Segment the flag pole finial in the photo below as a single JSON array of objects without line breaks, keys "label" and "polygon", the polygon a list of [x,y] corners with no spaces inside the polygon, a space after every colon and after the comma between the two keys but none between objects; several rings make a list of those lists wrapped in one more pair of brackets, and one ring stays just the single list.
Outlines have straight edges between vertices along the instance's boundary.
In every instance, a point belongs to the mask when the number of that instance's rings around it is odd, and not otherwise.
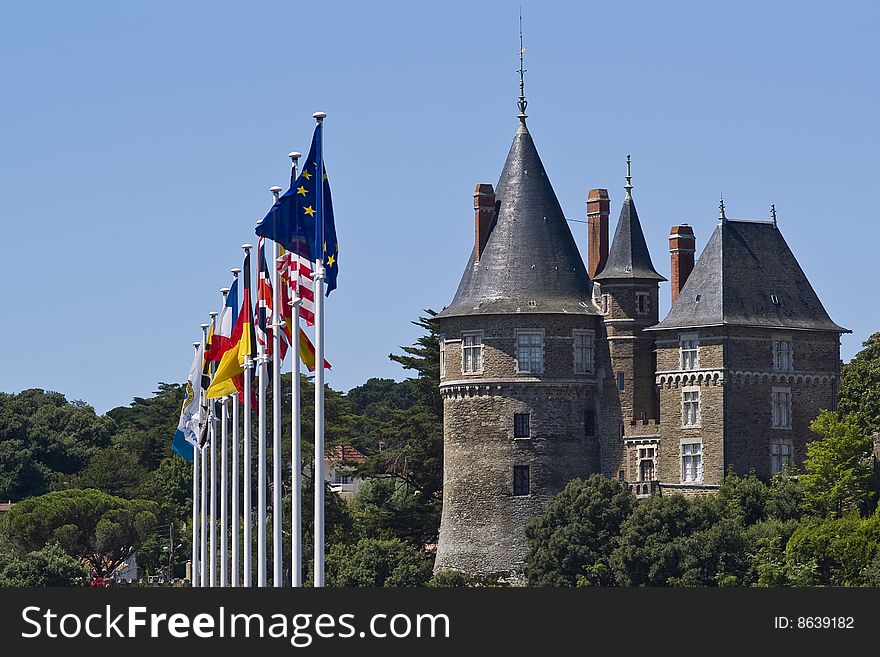
[{"label": "flag pole finial", "polygon": [[520,7],[519,24],[519,31],[520,47],[519,52],[520,66],[519,71],[520,81],[519,85],[520,89],[519,99],[517,104],[519,111],[518,117],[523,126],[527,117],[525,113],[528,103],[525,97],[524,88],[524,73],[527,71],[524,68],[524,58],[525,50],[523,42],[522,17],[522,12]]},{"label": "flag pole finial", "polygon": [[719,222],[724,223],[722,222],[726,221],[725,206],[723,198],[723,194],[720,198],[719,207]]},{"label": "flag pole finial", "polygon": [[217,312],[219,311],[212,311],[210,312],[209,313],[210,318],[211,316],[212,321],[216,318],[219,313]]},{"label": "flag pole finial", "polygon": [[313,117],[316,121],[316,122],[320,123],[325,119],[327,115],[325,112],[319,111],[314,113],[313,112]]},{"label": "flag pole finial", "polygon": [[244,244],[243,243],[241,248],[247,253],[253,248],[253,245],[248,243]]},{"label": "flag pole finial", "polygon": [[230,270],[233,275],[233,276],[237,278],[242,269],[239,268],[233,268]]},{"label": "flag pole finial", "polygon": [[624,187],[626,191],[626,199],[632,200],[632,192],[633,186],[631,183],[632,176],[631,173],[631,157],[628,153],[626,160],[626,183]]},{"label": "flag pole finial", "polygon": [[293,151],[288,154],[288,156],[292,161],[296,162],[302,155],[301,153],[296,151]]},{"label": "flag pole finial", "polygon": [[276,201],[279,199],[280,195],[283,190],[280,186],[274,185],[269,188],[269,190],[272,194],[274,198]]},{"label": "flag pole finial", "polygon": [[197,349],[201,346],[201,342],[197,341],[194,341],[192,344],[195,349]]},{"label": "flag pole finial", "polygon": [[220,290],[221,294],[226,295],[229,293],[230,289],[231,288],[225,287],[224,288],[220,288]]}]

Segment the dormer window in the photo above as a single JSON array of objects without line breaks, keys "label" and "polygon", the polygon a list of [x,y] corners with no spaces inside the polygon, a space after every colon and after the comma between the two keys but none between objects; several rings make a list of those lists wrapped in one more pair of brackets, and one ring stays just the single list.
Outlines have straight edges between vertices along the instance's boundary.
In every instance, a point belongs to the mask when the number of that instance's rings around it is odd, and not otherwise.
[{"label": "dormer window", "polygon": [[771,293],[770,298],[771,302],[775,305],[779,305],[779,299],[777,295]]}]

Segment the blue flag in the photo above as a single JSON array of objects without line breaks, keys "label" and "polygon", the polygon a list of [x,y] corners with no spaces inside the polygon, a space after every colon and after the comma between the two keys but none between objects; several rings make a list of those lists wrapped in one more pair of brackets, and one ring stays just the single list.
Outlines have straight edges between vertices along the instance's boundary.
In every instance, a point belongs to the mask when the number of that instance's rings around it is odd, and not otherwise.
[{"label": "blue flag", "polygon": [[258,236],[270,239],[280,244],[286,249],[312,261],[323,259],[326,276],[326,294],[337,288],[338,260],[338,249],[330,188],[325,169],[322,165],[323,195],[317,194],[318,162],[321,158],[321,123],[316,128],[308,155],[300,173],[287,192],[278,199],[264,218],[258,223],[255,231]]}]

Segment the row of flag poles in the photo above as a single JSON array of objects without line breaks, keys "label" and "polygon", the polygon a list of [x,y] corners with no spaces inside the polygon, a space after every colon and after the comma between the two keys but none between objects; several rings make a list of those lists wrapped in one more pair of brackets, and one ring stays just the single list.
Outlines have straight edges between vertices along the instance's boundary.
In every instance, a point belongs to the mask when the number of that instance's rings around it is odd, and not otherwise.
[{"label": "row of flag poles", "polygon": [[[314,586],[324,586],[324,369],[330,367],[324,358],[324,296],[336,289],[338,251],[331,195],[323,160],[323,112],[314,113],[316,124],[311,147],[301,172],[296,173],[301,153],[289,153],[292,163],[290,188],[271,187],[274,204],[257,226],[256,295],[252,291],[251,244],[243,244],[243,267],[232,269],[233,280],[229,288],[222,288],[222,311],[210,313],[211,321],[201,325],[203,339],[193,343],[195,351],[185,387],[185,396],[172,445],[176,453],[193,462],[191,582],[193,586],[254,586],[253,532],[256,528],[256,586],[266,587],[268,582],[267,491],[267,388],[272,386],[272,527],[272,583],[276,588],[285,585],[282,546],[282,471],[281,366],[287,352],[291,350],[291,516],[290,585],[302,587],[302,473],[300,360],[315,377],[314,492]],[[252,418],[255,404],[258,417],[256,503],[254,508]],[[314,326],[314,345],[300,325]],[[271,267],[266,253],[271,248]],[[217,483],[218,453],[220,470]]]}]

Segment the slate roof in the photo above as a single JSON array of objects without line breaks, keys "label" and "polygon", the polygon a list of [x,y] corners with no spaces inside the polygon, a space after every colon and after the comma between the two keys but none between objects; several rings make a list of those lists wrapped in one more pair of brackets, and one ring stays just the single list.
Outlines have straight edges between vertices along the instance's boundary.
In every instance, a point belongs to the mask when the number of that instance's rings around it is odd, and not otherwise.
[{"label": "slate roof", "polygon": [[663,321],[647,330],[680,329],[722,325],[816,331],[849,332],[831,320],[777,226],[770,222],[728,220],[717,226],[669,313]]},{"label": "slate roof", "polygon": [[614,279],[633,279],[663,281],[667,280],[654,269],[646,241],[640,223],[634,201],[628,194],[622,206],[616,230],[605,266],[593,279],[599,281]]},{"label": "slate roof", "polygon": [[598,314],[591,301],[591,283],[582,259],[528,129],[523,121],[517,130],[496,189],[496,199],[501,203],[479,263],[472,252],[451,304],[438,314],[439,318],[465,315],[523,313],[565,313]]}]

